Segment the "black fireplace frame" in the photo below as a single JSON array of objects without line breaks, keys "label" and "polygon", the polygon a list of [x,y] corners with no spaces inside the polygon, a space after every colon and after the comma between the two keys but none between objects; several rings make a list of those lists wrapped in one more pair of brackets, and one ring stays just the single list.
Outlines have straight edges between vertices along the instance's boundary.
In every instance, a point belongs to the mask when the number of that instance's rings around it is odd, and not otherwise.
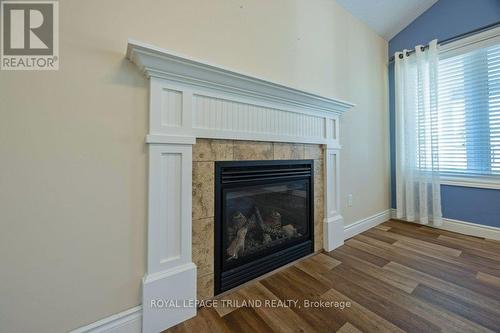
[{"label": "black fireplace frame", "polygon": [[[215,170],[214,251],[214,293],[217,295],[284,265],[314,252],[314,160],[297,160],[219,161],[215,161]],[[240,177],[235,181],[231,180],[231,170],[237,174],[239,170],[245,168],[256,171],[260,180],[251,179],[254,183],[263,182],[267,184],[278,183],[287,180],[308,180],[309,193],[308,204],[309,210],[307,215],[309,235],[288,246],[249,262],[228,270],[223,271],[223,251],[222,247],[223,227],[222,219],[224,215],[223,200],[223,188],[245,183]]]}]

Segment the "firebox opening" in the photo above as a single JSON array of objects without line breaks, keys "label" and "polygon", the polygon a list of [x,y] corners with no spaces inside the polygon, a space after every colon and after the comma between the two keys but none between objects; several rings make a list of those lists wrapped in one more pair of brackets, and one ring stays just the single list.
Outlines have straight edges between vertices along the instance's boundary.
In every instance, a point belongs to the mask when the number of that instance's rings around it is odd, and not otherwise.
[{"label": "firebox opening", "polygon": [[313,252],[313,192],[313,160],[289,160],[287,161],[244,161],[216,162],[215,195],[215,289],[216,294],[231,288],[308,254]]}]

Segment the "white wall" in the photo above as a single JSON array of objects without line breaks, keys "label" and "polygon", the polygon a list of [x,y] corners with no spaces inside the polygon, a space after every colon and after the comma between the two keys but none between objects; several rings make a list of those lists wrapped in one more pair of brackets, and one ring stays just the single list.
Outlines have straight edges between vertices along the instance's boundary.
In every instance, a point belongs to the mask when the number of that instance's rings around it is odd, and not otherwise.
[{"label": "white wall", "polygon": [[[342,204],[347,224],[389,208],[388,174],[386,57],[387,43],[354,18],[332,0],[151,0],[147,1],[117,0],[62,0],[60,4],[60,70],[56,72],[0,72],[0,332],[64,332],[137,305],[140,301],[140,282],[145,270],[146,194],[147,161],[144,141],[147,125],[147,82],[134,66],[124,59],[126,42],[129,37],[250,74],[323,95],[351,101],[358,105],[344,118],[342,137],[344,147],[342,164]],[[354,193],[354,207],[345,207],[347,193]]]}]

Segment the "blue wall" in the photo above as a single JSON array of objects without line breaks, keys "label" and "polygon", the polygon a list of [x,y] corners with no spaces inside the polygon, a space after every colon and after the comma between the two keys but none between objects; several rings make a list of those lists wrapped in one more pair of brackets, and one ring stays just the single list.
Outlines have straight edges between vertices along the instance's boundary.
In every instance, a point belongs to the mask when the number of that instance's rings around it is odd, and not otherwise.
[{"label": "blue wall", "polygon": [[[389,41],[389,56],[404,49],[413,49],[416,45],[425,44],[434,39],[444,40],[500,21],[500,0],[440,0]],[[444,217],[454,219],[486,225],[500,227],[500,190],[480,189],[442,185],[442,208]],[[391,200],[392,208],[396,208],[395,187],[395,125],[393,64],[389,65],[389,97],[390,119],[391,165],[391,190],[392,196]]]}]

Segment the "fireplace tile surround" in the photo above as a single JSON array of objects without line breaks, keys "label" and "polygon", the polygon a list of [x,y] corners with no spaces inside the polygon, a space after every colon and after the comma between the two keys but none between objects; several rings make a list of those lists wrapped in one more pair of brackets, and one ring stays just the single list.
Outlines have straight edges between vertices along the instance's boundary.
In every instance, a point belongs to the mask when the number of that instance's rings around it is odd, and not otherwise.
[{"label": "fireplace tile surround", "polygon": [[288,143],[228,140],[204,139],[198,139],[193,148],[193,195],[192,202],[193,210],[192,241],[193,261],[197,267],[197,299],[211,299],[214,295],[214,209],[214,161],[269,160],[313,159],[315,161],[314,194],[315,209],[314,214],[314,235],[315,243],[314,250],[319,252],[323,247],[323,231],[322,224],[324,216],[323,193],[323,149],[321,145]]},{"label": "fireplace tile surround", "polygon": [[[191,302],[198,298],[208,298],[213,295],[214,193],[214,161],[234,160],[315,159],[314,181],[315,211],[315,248],[330,251],[344,243],[344,229],[339,200],[340,186],[340,116],[354,105],[348,102],[316,95],[189,58],[148,44],[129,40],[127,50],[127,58],[137,65],[149,80],[149,129],[146,139],[149,157],[147,267],[143,281],[142,332],[162,331],[196,315],[196,306]],[[156,299],[188,301],[187,306],[158,309],[152,305]]]}]

